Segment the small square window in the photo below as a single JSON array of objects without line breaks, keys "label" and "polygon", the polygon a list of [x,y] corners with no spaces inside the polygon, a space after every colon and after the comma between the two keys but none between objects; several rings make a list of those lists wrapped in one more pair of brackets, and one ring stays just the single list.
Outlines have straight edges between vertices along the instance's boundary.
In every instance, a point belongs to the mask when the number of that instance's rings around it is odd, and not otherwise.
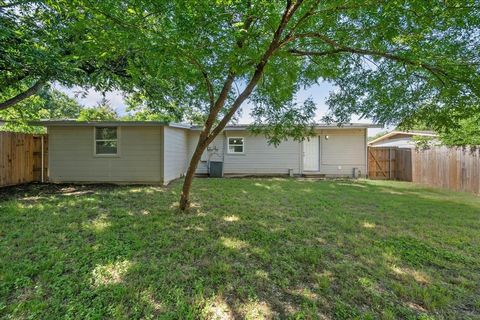
[{"label": "small square window", "polygon": [[228,153],[235,154],[239,154],[244,153],[244,138],[242,137],[229,137],[228,140]]},{"label": "small square window", "polygon": [[95,127],[95,155],[118,155],[118,127]]}]

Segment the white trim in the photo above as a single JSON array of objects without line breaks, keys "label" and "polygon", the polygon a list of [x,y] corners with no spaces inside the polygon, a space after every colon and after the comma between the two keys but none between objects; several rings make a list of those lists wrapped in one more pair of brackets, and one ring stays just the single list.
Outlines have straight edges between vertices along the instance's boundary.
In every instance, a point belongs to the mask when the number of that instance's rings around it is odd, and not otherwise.
[{"label": "white trim", "polygon": [[[121,130],[119,126],[96,126],[94,127],[93,128],[93,156],[96,157],[119,157],[120,155],[120,144]],[[117,149],[115,154],[98,154],[96,148],[97,141],[116,141],[117,143]],[[116,128],[117,138],[115,139],[96,139],[96,132],[97,128],[106,128],[104,127],[109,127]]]},{"label": "white trim", "polygon": [[[227,136],[227,154],[230,154],[235,155],[235,154],[239,155],[241,154],[245,154],[245,137],[235,136]],[[242,152],[231,152],[230,150],[230,146],[229,139],[242,139],[243,142],[242,145],[238,144],[232,144],[232,146],[242,146]]]}]

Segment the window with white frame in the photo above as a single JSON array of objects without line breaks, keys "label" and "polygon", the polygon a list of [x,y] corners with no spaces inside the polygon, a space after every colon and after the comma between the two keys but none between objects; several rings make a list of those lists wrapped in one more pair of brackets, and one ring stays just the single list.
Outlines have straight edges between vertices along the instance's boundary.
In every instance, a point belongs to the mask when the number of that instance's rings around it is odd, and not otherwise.
[{"label": "window with white frame", "polygon": [[245,142],[243,137],[228,137],[228,153],[233,154],[239,154],[244,153],[244,144]]},{"label": "window with white frame", "polygon": [[95,155],[118,155],[118,127],[95,127]]}]

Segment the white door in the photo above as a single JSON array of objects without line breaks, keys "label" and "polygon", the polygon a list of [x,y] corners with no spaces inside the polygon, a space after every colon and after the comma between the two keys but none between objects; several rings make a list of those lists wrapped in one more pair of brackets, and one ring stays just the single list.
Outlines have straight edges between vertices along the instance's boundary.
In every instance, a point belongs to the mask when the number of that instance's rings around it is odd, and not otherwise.
[{"label": "white door", "polygon": [[310,137],[309,140],[304,140],[303,144],[304,154],[304,168],[302,168],[306,171],[318,171],[319,169],[319,143],[318,136],[314,136],[316,137]]}]

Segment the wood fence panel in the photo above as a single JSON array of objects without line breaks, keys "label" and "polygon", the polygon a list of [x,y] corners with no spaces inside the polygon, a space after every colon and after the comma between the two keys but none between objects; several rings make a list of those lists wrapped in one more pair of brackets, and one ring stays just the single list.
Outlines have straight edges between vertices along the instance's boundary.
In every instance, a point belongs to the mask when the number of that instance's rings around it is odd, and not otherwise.
[{"label": "wood fence panel", "polygon": [[470,192],[480,194],[480,153],[479,149],[463,148],[434,147],[426,150],[413,150],[412,159],[412,169],[413,167],[412,182],[446,188],[452,190]]},{"label": "wood fence panel", "polygon": [[395,179],[396,165],[396,148],[378,148],[368,147],[368,177],[371,179],[382,180]]},{"label": "wood fence panel", "polygon": [[[42,135],[37,135],[17,133],[7,132],[0,132],[0,186],[5,186],[31,182],[36,181],[41,181]],[[44,145],[44,178],[47,177],[45,172],[48,172],[46,158],[47,160],[45,147],[47,143],[46,135],[43,136]],[[36,174],[37,168],[40,175]]]},{"label": "wood fence panel", "polygon": [[[472,192],[480,195],[480,149],[467,147],[463,148],[434,147],[427,149],[369,148],[368,151],[368,166],[369,178],[374,179],[383,179],[409,181],[417,183],[459,191]],[[393,174],[391,170],[392,165],[394,167]]]},{"label": "wood fence panel", "polygon": [[407,181],[412,181],[413,168],[412,165],[412,149],[396,149],[395,152],[396,156],[395,171],[394,179],[398,180]]}]

